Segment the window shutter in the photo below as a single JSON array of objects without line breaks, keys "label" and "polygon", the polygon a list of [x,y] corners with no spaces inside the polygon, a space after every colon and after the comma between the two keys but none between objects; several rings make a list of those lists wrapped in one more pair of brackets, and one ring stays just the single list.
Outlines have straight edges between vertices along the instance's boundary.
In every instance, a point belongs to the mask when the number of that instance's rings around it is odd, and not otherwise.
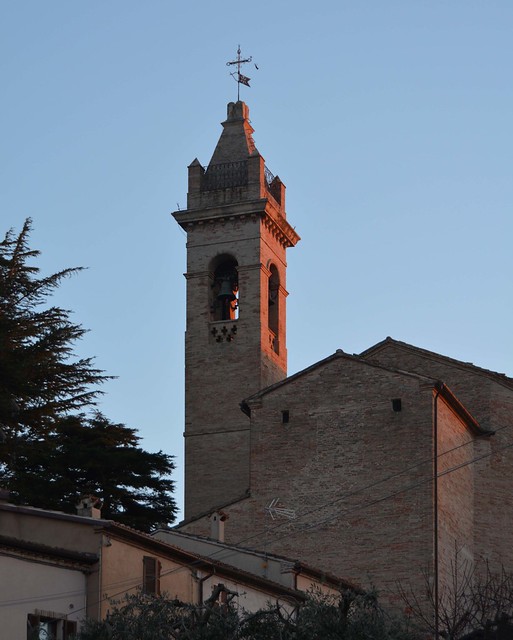
[{"label": "window shutter", "polygon": [[143,556],[143,593],[148,594],[153,594],[158,595],[160,592],[160,564],[155,557]]}]

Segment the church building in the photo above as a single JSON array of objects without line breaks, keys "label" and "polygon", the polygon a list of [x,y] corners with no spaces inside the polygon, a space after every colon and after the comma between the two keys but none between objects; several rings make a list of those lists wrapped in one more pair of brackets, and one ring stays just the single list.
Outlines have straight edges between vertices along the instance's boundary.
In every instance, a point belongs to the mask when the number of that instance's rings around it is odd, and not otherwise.
[{"label": "church building", "polygon": [[393,600],[398,586],[425,591],[425,578],[449,590],[455,571],[470,571],[488,561],[491,568],[513,569],[513,379],[389,338],[356,356],[340,351],[287,378],[286,319],[286,251],[301,239],[287,220],[284,183],[269,172],[255,145],[246,103],[230,103],[221,135],[207,168],[196,159],[189,167],[187,209],[172,214],[187,234],[187,312],[185,345],[185,520],[177,526],[181,532],[210,536],[212,519],[223,518],[226,542],[294,557],[366,587],[372,584]]}]

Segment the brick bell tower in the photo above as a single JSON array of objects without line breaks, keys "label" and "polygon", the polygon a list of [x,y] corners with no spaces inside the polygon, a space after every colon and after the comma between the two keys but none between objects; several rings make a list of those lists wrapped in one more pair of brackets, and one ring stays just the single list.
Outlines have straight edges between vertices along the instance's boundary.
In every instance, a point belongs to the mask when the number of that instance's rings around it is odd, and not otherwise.
[{"label": "brick bell tower", "polygon": [[286,338],[286,248],[295,246],[300,238],[285,218],[285,185],[269,172],[253,141],[248,108],[244,102],[228,103],[223,130],[209,164],[205,169],[196,158],[189,167],[187,209],[173,214],[176,221],[187,233],[187,312],[185,346],[185,517],[189,519],[246,495],[249,488],[249,420],[241,411],[239,405],[242,399],[286,377],[287,365]]}]

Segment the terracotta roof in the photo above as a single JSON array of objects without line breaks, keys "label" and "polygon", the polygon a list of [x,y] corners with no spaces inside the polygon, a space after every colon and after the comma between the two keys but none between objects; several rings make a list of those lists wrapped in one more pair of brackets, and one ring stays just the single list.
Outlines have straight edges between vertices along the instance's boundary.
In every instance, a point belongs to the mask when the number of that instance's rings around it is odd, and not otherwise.
[{"label": "terracotta roof", "polygon": [[61,560],[73,565],[88,566],[96,563],[99,559],[97,554],[70,550],[19,539],[5,536],[0,536],[0,554],[4,553],[15,553],[17,556],[21,552],[31,557],[54,560]]},{"label": "terracotta roof", "polygon": [[210,515],[215,512],[223,510],[227,507],[247,499],[251,496],[249,488],[244,494],[238,497],[217,505],[212,506],[212,507],[189,518],[184,519],[175,525],[175,527],[180,527],[199,520]]},{"label": "terracotta roof", "polygon": [[[223,563],[219,561],[184,550],[176,546],[157,540],[148,534],[111,520],[89,518],[31,507],[6,504],[0,504],[0,510],[56,520],[79,522],[86,526],[92,526],[101,531],[107,531],[112,538],[137,544],[159,555],[169,557],[180,563],[223,575],[244,583],[249,584],[260,590],[293,600],[303,600],[305,596],[302,592],[289,588],[270,580]],[[90,554],[85,554],[79,551],[59,549],[37,543],[9,538],[10,546],[14,548],[15,543],[21,548],[27,549],[31,546],[39,549],[40,552],[51,553],[56,557],[63,557],[63,554],[68,554],[76,559],[95,561]]]},{"label": "terracotta roof", "polygon": [[214,544],[225,549],[229,549],[280,561],[285,562],[291,565],[294,571],[310,576],[330,584],[335,587],[341,587],[363,592],[361,588],[349,581],[341,578],[329,572],[323,571],[296,559],[274,553],[266,552],[257,549],[253,547],[246,547],[218,541],[214,539],[173,529],[172,533],[182,536]]}]

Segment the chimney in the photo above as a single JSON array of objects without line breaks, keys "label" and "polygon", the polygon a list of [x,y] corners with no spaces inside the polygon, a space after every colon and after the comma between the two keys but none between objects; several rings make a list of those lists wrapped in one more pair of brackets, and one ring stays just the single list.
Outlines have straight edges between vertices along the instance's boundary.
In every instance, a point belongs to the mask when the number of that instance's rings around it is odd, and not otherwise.
[{"label": "chimney", "polygon": [[211,513],[209,517],[210,521],[210,537],[215,540],[219,542],[224,542],[224,538],[225,522],[228,518],[227,514],[221,511],[216,511]]},{"label": "chimney", "polygon": [[77,511],[77,515],[90,518],[97,519],[101,519],[101,508],[102,504],[101,501],[98,497],[92,495],[88,495],[80,498],[79,502],[76,506]]},{"label": "chimney", "polygon": [[9,503],[10,493],[9,489],[0,488],[0,503]]}]

